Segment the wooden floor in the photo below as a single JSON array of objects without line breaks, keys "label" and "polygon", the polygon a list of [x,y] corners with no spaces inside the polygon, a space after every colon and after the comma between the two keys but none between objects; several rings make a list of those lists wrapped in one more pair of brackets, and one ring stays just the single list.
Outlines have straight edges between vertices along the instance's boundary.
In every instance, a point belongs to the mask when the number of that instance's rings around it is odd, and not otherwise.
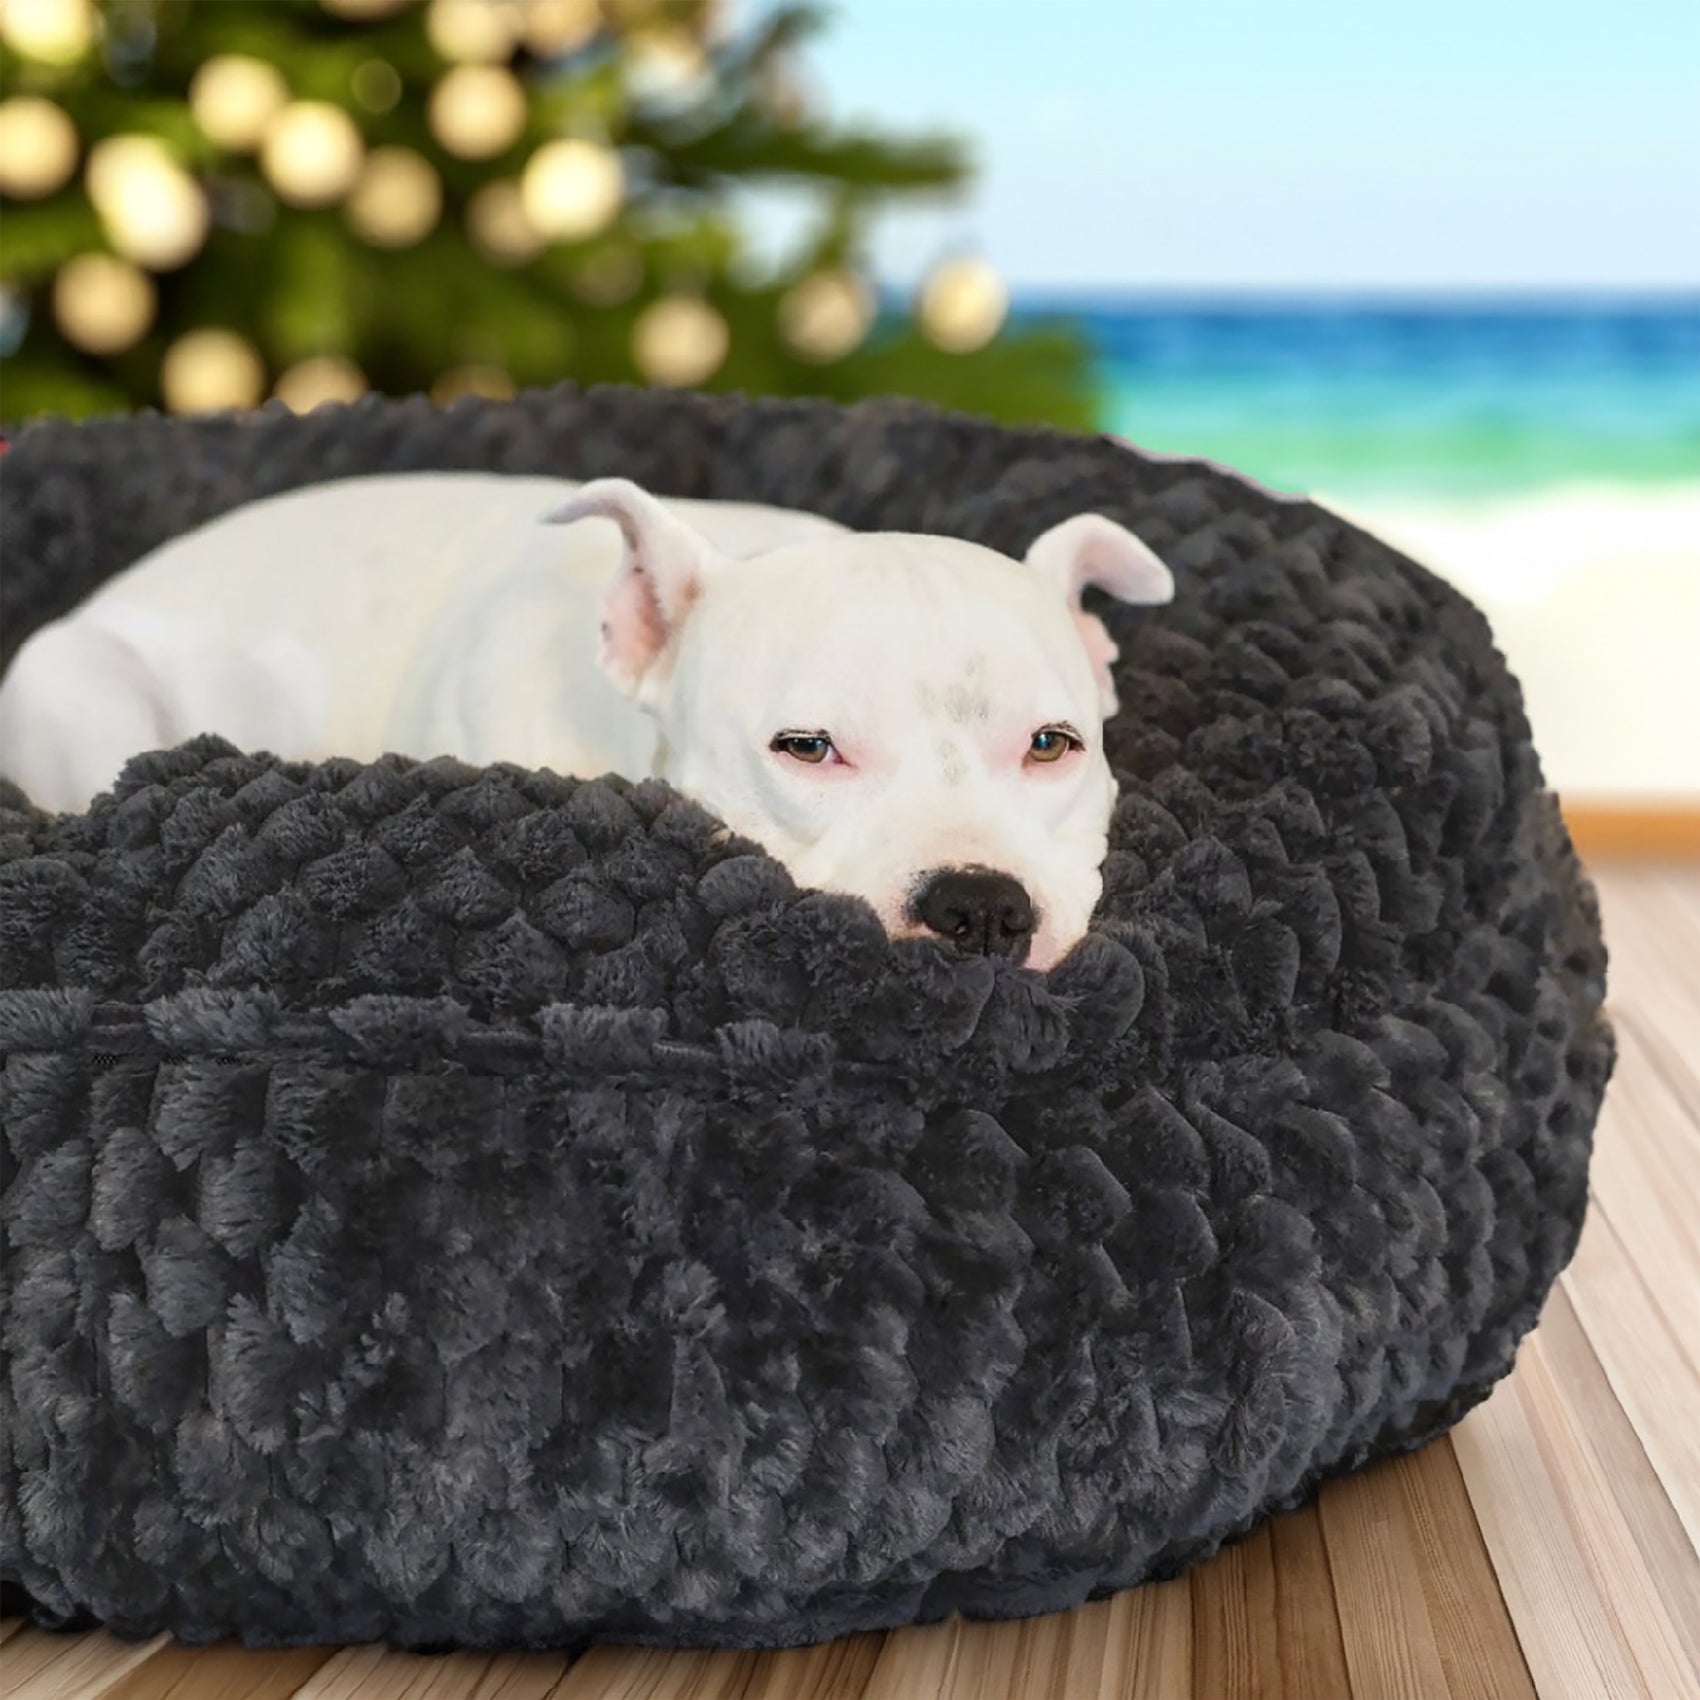
[{"label": "wooden floor", "polygon": [[1392,1699],[1696,1700],[1700,1685],[1700,867],[1621,866],[1600,869],[1621,1060],[1600,1131],[1592,1209],[1580,1248],[1509,1382],[1448,1439],[1325,1489],[1318,1504],[1274,1522],[1188,1577],[1064,1615],[1004,1625],[949,1624],[772,1655],[666,1653],[602,1648],[582,1658],[466,1655],[427,1659],[362,1648],[265,1653],[118,1642],[102,1634],[64,1639],[6,1623],[0,1690],[10,1700],[833,1700],[1232,1700]]}]

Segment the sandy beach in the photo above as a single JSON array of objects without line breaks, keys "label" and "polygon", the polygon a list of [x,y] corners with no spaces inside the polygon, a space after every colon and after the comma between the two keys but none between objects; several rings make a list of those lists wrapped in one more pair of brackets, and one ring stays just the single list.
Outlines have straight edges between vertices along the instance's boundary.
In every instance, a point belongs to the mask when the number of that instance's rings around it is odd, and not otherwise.
[{"label": "sandy beach", "polygon": [[1528,495],[1426,502],[1318,497],[1324,504],[1378,534],[1457,585],[1483,608],[1525,689],[1528,710],[1550,783],[1573,797],[1700,802],[1700,480],[1666,485],[1575,483]]}]

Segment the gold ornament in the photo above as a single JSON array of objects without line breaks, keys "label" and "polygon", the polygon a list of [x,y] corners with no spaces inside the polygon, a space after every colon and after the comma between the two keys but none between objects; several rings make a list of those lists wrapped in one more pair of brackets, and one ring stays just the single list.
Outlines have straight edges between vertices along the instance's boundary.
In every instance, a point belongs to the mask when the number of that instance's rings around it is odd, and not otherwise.
[{"label": "gold ornament", "polygon": [[267,127],[260,159],[267,178],[282,199],[297,207],[310,208],[331,205],[347,193],[360,172],[364,145],[359,129],[345,111],[329,102],[301,100],[286,105]]},{"label": "gold ornament", "polygon": [[431,0],[426,13],[426,31],[432,47],[445,59],[458,62],[488,64],[505,62],[514,50],[521,25],[516,9],[502,0]]},{"label": "gold ornament", "polygon": [[584,240],[606,228],[618,214],[624,198],[624,174],[619,155],[607,147],[582,139],[563,139],[544,144],[529,160],[520,181],[525,210],[533,225],[547,238],[564,241]]},{"label": "gold ornament", "polygon": [[69,66],[81,58],[94,43],[98,20],[91,0],[0,0],[0,41],[23,58],[54,66]]},{"label": "gold ornament", "polygon": [[167,408],[178,414],[248,408],[257,404],[264,389],[264,370],[258,351],[243,337],[229,329],[209,328],[189,332],[170,345],[160,371],[160,389]]},{"label": "gold ornament", "polygon": [[730,348],[730,330],[723,316],[707,302],[692,296],[665,297],[645,309],[634,326],[632,352],[640,371],[654,383],[671,386],[686,386],[702,383],[722,365]]},{"label": "gold ornament", "polygon": [[426,114],[432,132],[446,149],[462,158],[480,160],[497,156],[513,145],[524,129],[527,111],[525,96],[519,81],[507,69],[485,65],[461,65],[448,72],[433,89]]},{"label": "gold ornament", "polygon": [[152,270],[169,270],[186,263],[200,248],[208,231],[208,206],[199,185],[180,167],[162,142],[150,136],[122,135],[98,142],[89,152],[85,176],[88,195],[112,243],[123,255]]},{"label": "gold ornament", "polygon": [[808,360],[824,363],[843,358],[862,342],[873,320],[876,304],[873,291],[863,279],[845,269],[818,272],[796,283],[781,299],[778,316],[781,334],[796,353]]},{"label": "gold ornament", "polygon": [[63,186],[76,167],[79,140],[74,124],[62,109],[49,100],[28,94],[0,101],[0,192],[22,199],[45,197]]},{"label": "gold ornament", "polygon": [[190,109],[203,132],[218,146],[234,151],[249,151],[259,145],[270,123],[288,100],[288,87],[276,69],[263,61],[246,55],[224,54],[205,61],[196,72],[189,87]]},{"label": "gold ornament", "polygon": [[500,400],[508,399],[516,395],[516,386],[511,376],[503,368],[484,364],[471,364],[451,369],[440,375],[431,388],[431,399],[439,405],[446,405],[463,396],[471,395]]},{"label": "gold ornament", "polygon": [[133,346],[151,326],[157,309],[157,295],[151,279],[134,265],[106,254],[88,253],[69,261],[55,276],[53,291],[53,311],[56,322],[67,339],[87,353],[112,356]]},{"label": "gold ornament", "polygon": [[357,366],[342,357],[324,355],[306,358],[281,374],[273,393],[296,413],[306,413],[323,404],[352,402],[369,388],[366,377]]},{"label": "gold ornament", "polygon": [[522,38],[527,50],[541,58],[558,57],[583,46],[597,33],[601,21],[598,0],[527,0],[522,7]]},{"label": "gold ornament", "polygon": [[527,215],[518,182],[512,179],[503,179],[488,184],[475,193],[467,207],[466,223],[474,244],[486,258],[497,264],[509,267],[523,265],[536,257],[544,247],[544,240]]},{"label": "gold ornament", "polygon": [[935,268],[923,285],[917,307],[922,331],[937,347],[951,353],[969,353],[989,343],[1003,324],[1008,308],[1007,289],[993,268],[983,259],[965,257],[947,261]]},{"label": "gold ornament", "polygon": [[346,216],[355,232],[378,247],[405,248],[421,240],[437,224],[442,208],[442,187],[437,172],[423,156],[404,147],[383,147],[369,155],[347,203]]}]

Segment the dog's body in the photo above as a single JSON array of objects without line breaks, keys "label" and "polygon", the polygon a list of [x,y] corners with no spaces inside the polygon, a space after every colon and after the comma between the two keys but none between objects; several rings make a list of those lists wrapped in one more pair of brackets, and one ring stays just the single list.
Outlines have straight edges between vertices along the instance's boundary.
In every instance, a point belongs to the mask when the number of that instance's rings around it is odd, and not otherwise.
[{"label": "dog's body", "polygon": [[295,759],[402,753],[669,779],[785,861],[801,883],[867,897],[892,933],[931,931],[1048,966],[1080,935],[1096,899],[1113,785],[1101,752],[1101,718],[1114,707],[1108,635],[1077,603],[1085,583],[1101,583],[1131,601],[1167,600],[1169,574],[1134,537],[1094,515],[1066,522],[1041,538],[1024,564],[954,539],[852,534],[815,515],[736,504],[655,500],[627,483],[420,473],[316,486],[242,508],[160,549],[25,644],[0,686],[0,768],[46,807],[75,809],[112,783],[128,755],[209,731]]},{"label": "dog's body", "polygon": [[[154,551],[24,646],[0,687],[0,767],[45,808],[78,809],[112,783],[129,755],[213,730],[240,746],[303,759],[449,754],[476,764],[505,761],[577,774],[647,774],[654,767],[655,723],[593,665],[601,596],[620,563],[620,533],[606,521],[559,531],[538,522],[580,488],[562,479],[466,474],[376,476],[317,485],[242,507]],[[682,501],[669,505],[733,557],[840,531],[818,516],[746,505]],[[516,691],[519,679],[548,687]]]}]

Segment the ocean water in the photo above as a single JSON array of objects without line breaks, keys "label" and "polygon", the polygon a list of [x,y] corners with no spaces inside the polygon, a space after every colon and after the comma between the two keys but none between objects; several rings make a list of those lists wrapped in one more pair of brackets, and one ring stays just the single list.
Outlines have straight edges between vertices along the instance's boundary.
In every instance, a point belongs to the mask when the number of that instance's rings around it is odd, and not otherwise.
[{"label": "ocean water", "polygon": [[1700,481],[1700,294],[1685,300],[1462,304],[1210,303],[1176,301],[1032,300],[1021,302],[1021,317],[1069,317],[1084,328],[1098,354],[1104,427],[1150,449],[1222,461],[1275,488],[1377,503],[1525,496],[1578,486],[1667,487]]}]

